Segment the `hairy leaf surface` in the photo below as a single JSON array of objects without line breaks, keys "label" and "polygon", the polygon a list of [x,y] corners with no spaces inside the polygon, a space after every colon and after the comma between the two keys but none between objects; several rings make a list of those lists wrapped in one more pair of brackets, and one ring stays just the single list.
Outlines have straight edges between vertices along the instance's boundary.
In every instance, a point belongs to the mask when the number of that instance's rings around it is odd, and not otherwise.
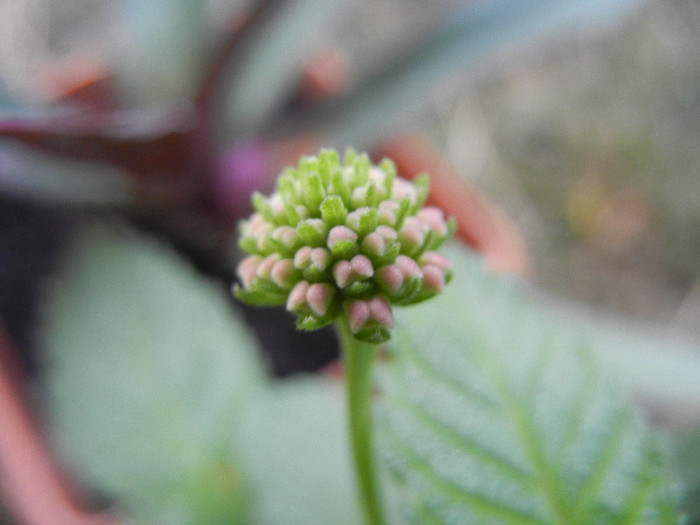
[{"label": "hairy leaf surface", "polygon": [[389,360],[379,369],[378,445],[388,476],[388,493],[394,493],[400,513],[411,523],[512,523],[535,524],[558,523],[675,523],[674,500],[665,476],[662,453],[641,416],[624,399],[615,387],[615,378],[601,369],[588,346],[575,336],[552,324],[519,297],[515,283],[489,276],[482,265],[464,251],[450,249],[456,276],[443,297],[397,314],[396,338],[389,348]]}]

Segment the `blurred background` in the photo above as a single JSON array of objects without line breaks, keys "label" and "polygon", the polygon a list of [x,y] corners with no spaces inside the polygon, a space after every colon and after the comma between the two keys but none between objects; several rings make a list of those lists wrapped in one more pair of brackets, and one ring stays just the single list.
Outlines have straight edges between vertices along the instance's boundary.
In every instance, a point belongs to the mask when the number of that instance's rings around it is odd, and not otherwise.
[{"label": "blurred background", "polygon": [[[553,292],[700,333],[700,176],[700,81],[700,5],[693,0],[641,1],[613,21],[549,37],[501,48],[468,68],[457,69],[427,90],[419,118],[412,118],[410,127],[430,137],[459,172],[499,204],[516,220],[530,247],[536,282]],[[184,33],[176,31],[189,15],[186,2],[150,2],[151,16],[139,21],[136,2],[68,0],[59,3],[36,0],[3,0],[0,6],[0,76],[3,88],[16,101],[35,107],[57,98],[69,79],[100,74],[106,68],[116,69],[123,99],[135,106],[169,103],[193,90],[198,56],[205,52],[194,28]],[[448,12],[467,2],[391,0],[342,2],[328,31],[319,29],[308,44],[313,49],[334,49],[341,55],[350,88],[439,26]],[[220,26],[243,2],[210,1],[203,15],[208,25]],[[154,48],[155,40],[169,38],[170,48]],[[158,60],[159,69],[139,69]],[[173,11],[159,20],[153,13]]]},{"label": "blurred background", "polygon": [[[694,0],[586,1],[587,16],[581,20],[554,1],[540,0],[541,14],[508,1],[347,0],[339,3],[303,2],[303,8],[259,29],[254,38],[268,43],[253,61],[242,60],[224,87],[216,128],[218,144],[245,144],[269,137],[318,133],[321,144],[370,148],[400,131],[412,130],[428,137],[463,177],[504,209],[525,236],[533,265],[533,281],[549,293],[700,336],[700,3]],[[173,123],[185,100],[193,99],[217,47],[223,44],[235,13],[257,2],[136,0],[0,0],[0,114],[40,121],[47,110],[60,116],[71,93],[80,92],[80,111],[102,108],[138,111],[129,126],[109,126],[112,133],[152,132],[148,119]],[[8,198],[18,195],[31,202],[87,203],[89,207],[124,205],[119,194],[121,174],[96,172],[102,182],[90,187],[53,173],[35,186],[2,160],[0,164],[0,194]],[[326,59],[316,63],[327,83],[323,96],[339,96],[339,105],[309,104],[299,86],[302,66],[318,56]],[[18,227],[7,206],[11,199],[0,203],[6,207],[0,236]],[[54,231],[35,246],[35,259],[49,255]],[[33,157],[26,165],[34,176],[46,166]],[[56,219],[52,214],[34,224],[37,232]],[[44,266],[23,264],[25,272],[44,272]],[[477,51],[459,53],[460,39]],[[517,24],[528,16],[543,23]],[[11,276],[6,255],[2,272]],[[374,122],[378,107],[387,112]]]}]

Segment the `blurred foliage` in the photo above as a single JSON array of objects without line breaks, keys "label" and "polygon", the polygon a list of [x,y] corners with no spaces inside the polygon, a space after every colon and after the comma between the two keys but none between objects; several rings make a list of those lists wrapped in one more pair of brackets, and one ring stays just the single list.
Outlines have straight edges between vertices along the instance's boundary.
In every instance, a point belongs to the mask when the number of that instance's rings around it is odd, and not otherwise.
[{"label": "blurred foliage", "polygon": [[[4,3],[8,16],[0,16],[0,191],[12,203],[0,233],[12,249],[3,254],[3,269],[41,260],[45,265],[27,264],[24,279],[9,271],[3,274],[3,318],[15,305],[32,312],[23,293],[42,298],[45,383],[60,451],[108,497],[114,497],[138,522],[207,523],[249,516],[261,523],[355,521],[358,512],[342,426],[344,414],[338,383],[318,377],[275,383],[266,378],[255,352],[255,342],[217,287],[233,279],[235,224],[253,187],[265,187],[264,167],[297,150],[288,143],[313,138],[327,146],[370,148],[407,127],[428,133],[442,145],[448,159],[513,214],[533,246],[537,281],[553,291],[622,310],[698,328],[700,236],[698,114],[700,7],[692,0],[637,2],[630,0],[493,0],[486,2],[351,2],[132,1],[50,3],[25,0]],[[614,370],[624,392],[676,424],[697,419],[697,344],[685,348],[674,336],[649,338],[612,318],[591,326],[595,359]],[[508,300],[480,310],[499,294],[462,288],[451,307],[472,299],[468,309],[499,342],[494,351],[518,353],[524,344],[535,356],[533,376],[542,372],[538,328]],[[614,463],[615,445],[584,450],[601,466],[583,486],[585,504],[610,470],[644,484],[656,475],[655,454],[638,442],[626,450],[639,453],[632,463]],[[336,48],[350,79],[332,99],[309,101],[302,68],[320,52]],[[586,406],[585,391],[608,396],[607,386],[573,374],[584,386],[572,394],[563,378],[583,368],[568,343],[545,386]],[[163,238],[220,281],[214,286],[160,244],[144,240],[122,224],[93,229],[74,225],[97,222],[116,213]],[[29,247],[15,241],[26,222],[27,230],[70,239],[62,268],[42,295],[34,286],[59,250],[40,235]],[[409,484],[443,467],[437,454],[419,468],[405,456],[388,451],[386,467]],[[436,491],[430,501],[404,500],[414,514],[441,512],[452,490]],[[290,344],[277,312],[259,330],[272,346]],[[445,329],[439,349],[451,359],[465,341],[447,328],[463,325],[459,318]],[[395,359],[385,365],[401,384],[426,371]],[[520,420],[543,407],[565,415],[566,407],[524,396],[528,410],[509,410]],[[409,435],[423,424],[392,407],[384,415]],[[403,341],[419,353],[432,349],[433,339],[407,330]],[[441,449],[465,414],[453,414],[446,431],[425,446]],[[644,437],[642,422],[633,414],[618,436]],[[503,341],[506,320],[528,329],[522,339]],[[482,436],[467,433],[446,456],[481,443]],[[420,410],[453,411],[422,396]],[[535,432],[544,440],[555,437],[549,422]],[[492,282],[465,262],[477,284]],[[321,344],[304,338],[295,345],[320,351]],[[562,473],[563,492],[570,474],[584,476],[575,467]],[[476,359],[492,373],[502,362]],[[35,225],[35,205],[47,212]],[[696,454],[693,437],[683,454]],[[691,492],[698,480],[685,472]],[[389,493],[394,503],[407,494]],[[236,16],[250,8],[248,21]]]},{"label": "blurred foliage", "polygon": [[641,417],[624,401],[619,380],[625,371],[604,366],[581,333],[569,332],[550,324],[551,316],[524,299],[514,282],[493,278],[467,250],[451,247],[448,253],[456,268],[453,284],[431,303],[397,312],[397,340],[389,345],[389,355],[377,378],[382,395],[377,404],[378,446],[391,474],[389,486],[398,491],[402,515],[408,523],[677,523],[675,485],[666,475],[661,448]]},{"label": "blurred foliage", "polygon": [[344,428],[344,402],[341,383],[319,376],[272,385],[264,374],[253,341],[243,324],[228,310],[230,298],[160,243],[139,236],[123,225],[108,224],[83,230],[72,246],[66,266],[48,289],[42,312],[47,419],[52,422],[53,440],[65,459],[84,477],[134,523],[203,524],[254,522],[261,523],[358,523],[358,513]]},{"label": "blurred foliage", "polygon": [[465,176],[473,180],[518,216],[532,247],[537,281],[555,292],[626,312],[700,332],[700,304],[696,296],[700,269],[700,208],[696,197],[700,191],[700,152],[697,146],[700,135],[700,115],[698,43],[700,39],[700,10],[697,2],[685,0],[648,3],[615,32],[567,38],[512,53],[435,100],[427,126]]},{"label": "blurred foliage", "polygon": [[[345,411],[341,383],[319,375],[274,383],[265,378],[245,327],[228,312],[222,292],[160,244],[137,235],[124,226],[111,224],[84,230],[73,245],[66,266],[49,288],[43,310],[47,408],[55,444],[70,464],[135,523],[352,523],[359,522],[344,419]],[[523,299],[515,281],[491,276],[480,259],[461,246],[448,249],[458,274],[446,294],[433,302],[397,313],[396,339],[381,367],[378,382],[378,418],[389,514],[396,523],[474,519],[509,519],[552,523],[575,516],[585,524],[625,517],[631,523],[674,523],[677,482],[669,483],[662,451],[640,414],[624,398],[654,391],[626,390],[638,366],[630,366],[632,353],[611,369],[587,344],[575,342],[581,337],[550,323],[554,315]],[[608,337],[598,324],[596,345]]]}]

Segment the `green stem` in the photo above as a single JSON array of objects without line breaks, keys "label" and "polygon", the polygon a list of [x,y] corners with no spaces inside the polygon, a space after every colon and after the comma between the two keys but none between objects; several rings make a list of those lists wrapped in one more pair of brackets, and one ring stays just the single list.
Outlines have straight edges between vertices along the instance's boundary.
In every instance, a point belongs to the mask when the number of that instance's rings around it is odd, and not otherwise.
[{"label": "green stem", "polygon": [[341,339],[346,378],[349,420],[351,443],[358,483],[368,525],[382,525],[384,521],[379,493],[379,484],[375,468],[376,462],[373,448],[371,403],[372,385],[372,370],[376,352],[376,345],[361,342],[352,335],[346,316],[340,316],[337,324]]}]

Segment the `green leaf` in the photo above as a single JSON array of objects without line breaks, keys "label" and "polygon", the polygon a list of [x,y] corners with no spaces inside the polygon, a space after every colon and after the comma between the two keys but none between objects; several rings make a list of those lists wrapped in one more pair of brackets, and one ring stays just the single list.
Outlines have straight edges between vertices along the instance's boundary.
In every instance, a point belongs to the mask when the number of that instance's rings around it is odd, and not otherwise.
[{"label": "green leaf", "polygon": [[68,464],[77,464],[95,486],[126,506],[126,512],[135,523],[199,524],[230,523],[242,520],[247,503],[247,488],[236,456],[241,450],[237,434],[241,411],[259,397],[264,376],[252,351],[253,344],[242,324],[231,315],[227,290],[215,288],[160,245],[104,226],[84,233],[66,258],[65,268],[53,284],[44,305],[43,345],[45,352],[45,377],[55,440],[66,453]]},{"label": "green leaf", "polygon": [[656,439],[639,413],[627,403],[611,376],[601,368],[590,348],[578,336],[553,323],[518,294],[513,282],[493,278],[465,249],[449,249],[455,270],[454,280],[443,295],[421,305],[396,311],[396,326],[387,361],[378,369],[378,442],[392,503],[409,523],[676,523],[675,498],[666,477],[665,460]]},{"label": "green leaf", "polygon": [[242,422],[242,444],[246,453],[240,456],[255,496],[251,522],[262,524],[308,525],[355,525],[361,523],[361,513],[354,480],[346,423],[346,399],[342,382],[316,377],[274,383],[270,390],[245,412]]},{"label": "green leaf", "polygon": [[226,97],[224,110],[227,130],[236,135],[257,132],[274,113],[282,109],[285,103],[298,87],[304,64],[314,53],[319,51],[319,35],[330,34],[336,27],[336,22],[343,10],[345,2],[340,1],[330,2],[322,0],[304,0],[284,4],[263,24],[258,26],[252,38],[248,40],[240,61],[231,67],[224,80]]},{"label": "green leaf", "polygon": [[673,457],[675,470],[683,481],[683,490],[681,507],[685,515],[685,524],[690,525],[700,525],[700,428],[696,428],[678,433],[673,440]]},{"label": "green leaf", "polygon": [[206,2],[202,0],[119,0],[117,7],[122,16],[128,38],[128,47],[117,67],[123,87],[131,98],[143,103],[159,103],[176,101],[193,93],[212,32],[206,25]]},{"label": "green leaf", "polygon": [[67,159],[34,150],[15,143],[3,142],[0,146],[0,192],[9,195],[68,204],[107,205],[122,206],[130,202],[128,177],[123,171],[115,167]]}]

